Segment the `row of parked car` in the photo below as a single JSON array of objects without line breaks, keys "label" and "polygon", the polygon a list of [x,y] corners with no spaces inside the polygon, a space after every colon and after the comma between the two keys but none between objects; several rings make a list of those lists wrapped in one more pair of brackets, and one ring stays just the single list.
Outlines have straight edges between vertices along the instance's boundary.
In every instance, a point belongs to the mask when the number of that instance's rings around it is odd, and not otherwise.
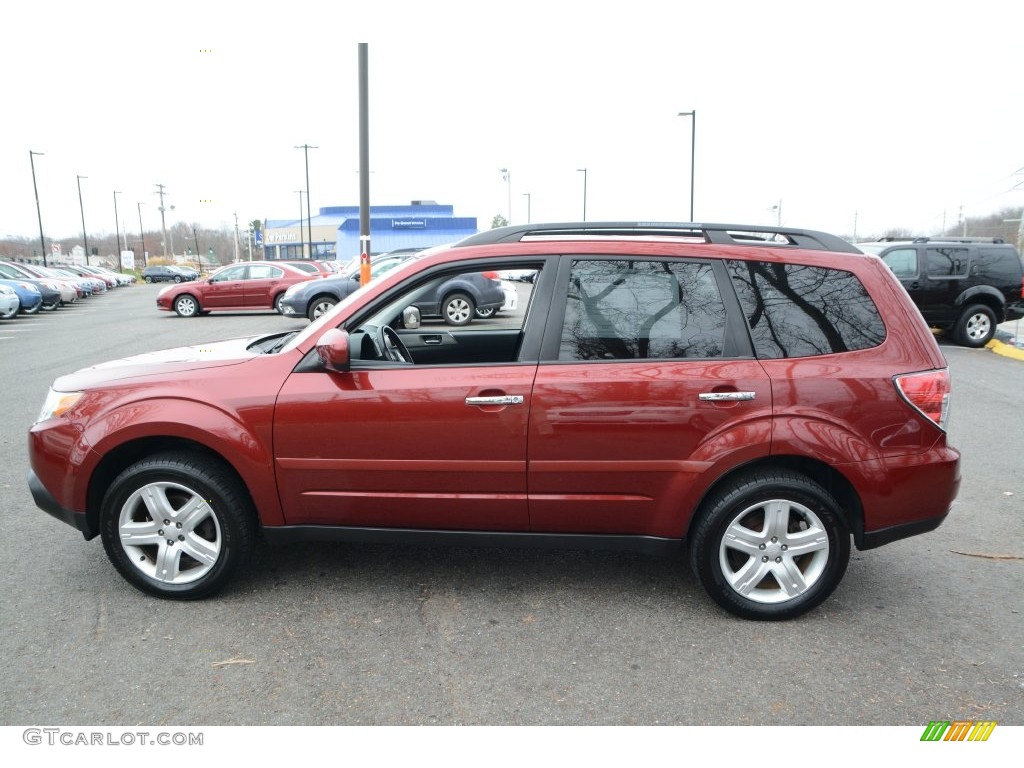
[{"label": "row of parked car", "polygon": [[65,264],[45,266],[0,260],[0,319],[9,320],[21,315],[33,315],[41,311],[52,311],[119,286],[130,285],[136,281],[135,276],[121,273],[96,265],[69,265]]},{"label": "row of parked car", "polygon": [[[223,267],[202,280],[175,273],[143,275],[146,282],[169,280],[175,283],[161,290],[156,299],[158,309],[174,312],[183,317],[193,317],[220,310],[272,309],[284,315],[315,320],[361,286],[361,263],[358,257],[345,264],[307,260],[284,260],[243,262]],[[518,295],[516,289],[495,271],[459,274],[426,293],[415,303],[424,317],[441,317],[448,325],[463,326],[478,318],[492,317],[500,311],[516,309]],[[422,253],[421,249],[407,249],[372,257],[369,275],[372,280]]]}]

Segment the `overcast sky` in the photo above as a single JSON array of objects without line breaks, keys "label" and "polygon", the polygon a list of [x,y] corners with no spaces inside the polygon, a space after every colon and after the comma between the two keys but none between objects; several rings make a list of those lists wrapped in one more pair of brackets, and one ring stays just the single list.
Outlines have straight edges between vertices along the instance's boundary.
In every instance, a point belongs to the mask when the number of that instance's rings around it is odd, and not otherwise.
[{"label": "overcast sky", "polygon": [[298,218],[300,190],[306,187],[303,143],[308,145],[312,208],[359,204],[358,42],[369,43],[371,204],[432,200],[454,205],[456,216],[476,216],[482,229],[499,213],[517,222],[534,221],[580,220],[583,214],[585,167],[587,219],[688,221],[692,119],[677,113],[696,110],[695,220],[713,222],[774,223],[780,201],[783,224],[865,236],[896,227],[932,234],[958,220],[1024,204],[1024,3],[1014,2],[709,2],[405,2],[329,3],[321,2],[37,2],[5,5],[1,53],[4,105],[0,146],[0,235],[39,238],[28,151],[46,153],[34,158],[46,238],[80,236],[79,174],[89,234],[114,231],[114,189],[124,226],[139,230],[139,201],[146,231],[160,228],[156,184],[165,185],[168,220],[218,227],[255,219]]}]

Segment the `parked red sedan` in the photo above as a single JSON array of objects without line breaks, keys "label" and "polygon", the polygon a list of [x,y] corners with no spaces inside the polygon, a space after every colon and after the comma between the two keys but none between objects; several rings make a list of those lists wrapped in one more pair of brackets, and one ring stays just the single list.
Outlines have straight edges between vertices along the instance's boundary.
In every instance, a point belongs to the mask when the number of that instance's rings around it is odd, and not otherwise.
[{"label": "parked red sedan", "polygon": [[182,317],[192,317],[218,310],[238,310],[271,309],[281,312],[280,303],[286,290],[292,285],[319,277],[288,264],[261,261],[235,264],[221,268],[205,280],[169,285],[160,292],[156,301],[158,309],[175,312]]}]

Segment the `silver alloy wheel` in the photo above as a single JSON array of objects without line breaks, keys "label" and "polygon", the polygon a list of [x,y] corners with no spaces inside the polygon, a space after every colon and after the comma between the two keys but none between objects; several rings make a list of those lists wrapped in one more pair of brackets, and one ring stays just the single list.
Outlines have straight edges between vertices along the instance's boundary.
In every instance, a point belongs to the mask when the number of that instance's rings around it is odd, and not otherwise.
[{"label": "silver alloy wheel", "polygon": [[978,343],[988,338],[992,332],[992,325],[989,316],[983,312],[977,312],[967,317],[964,329],[964,337],[971,342]]},{"label": "silver alloy wheel", "polygon": [[464,325],[470,321],[474,312],[474,308],[471,302],[461,294],[457,294],[446,301],[444,308],[445,319],[452,325]]},{"label": "silver alloy wheel", "polygon": [[310,320],[315,320],[333,308],[336,302],[332,299],[326,298],[320,298],[313,303],[310,309],[309,314]]},{"label": "silver alloy wheel", "polygon": [[486,319],[493,316],[498,312],[497,308],[493,308],[486,309],[476,309],[476,316],[480,318]]},{"label": "silver alloy wheel", "polygon": [[799,597],[813,587],[821,577],[829,561],[829,538],[827,530],[818,516],[807,507],[792,500],[772,499],[748,507],[733,518],[726,528],[719,547],[719,561],[724,577],[731,588],[745,598],[757,603],[778,604]]},{"label": "silver alloy wheel", "polygon": [[201,494],[181,484],[169,482],[155,482],[143,486],[129,496],[120,510],[118,522],[118,533],[121,545],[134,567],[145,576],[164,584],[187,584],[202,578],[216,565],[221,553],[223,538],[219,522],[211,507]]},{"label": "silver alloy wheel", "polygon": [[190,317],[196,315],[199,310],[198,304],[194,298],[188,295],[179,296],[175,301],[175,310],[181,317]]}]

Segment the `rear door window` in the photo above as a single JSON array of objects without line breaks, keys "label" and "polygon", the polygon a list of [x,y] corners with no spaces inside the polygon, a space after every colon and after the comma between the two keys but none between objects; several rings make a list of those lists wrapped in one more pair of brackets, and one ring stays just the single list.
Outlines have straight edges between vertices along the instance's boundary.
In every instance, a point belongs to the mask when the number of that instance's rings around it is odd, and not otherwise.
[{"label": "rear door window", "polygon": [[572,263],[566,309],[558,355],[561,361],[709,358],[722,357],[725,340],[726,312],[711,265],[704,262],[666,262],[629,260],[577,260]]}]

